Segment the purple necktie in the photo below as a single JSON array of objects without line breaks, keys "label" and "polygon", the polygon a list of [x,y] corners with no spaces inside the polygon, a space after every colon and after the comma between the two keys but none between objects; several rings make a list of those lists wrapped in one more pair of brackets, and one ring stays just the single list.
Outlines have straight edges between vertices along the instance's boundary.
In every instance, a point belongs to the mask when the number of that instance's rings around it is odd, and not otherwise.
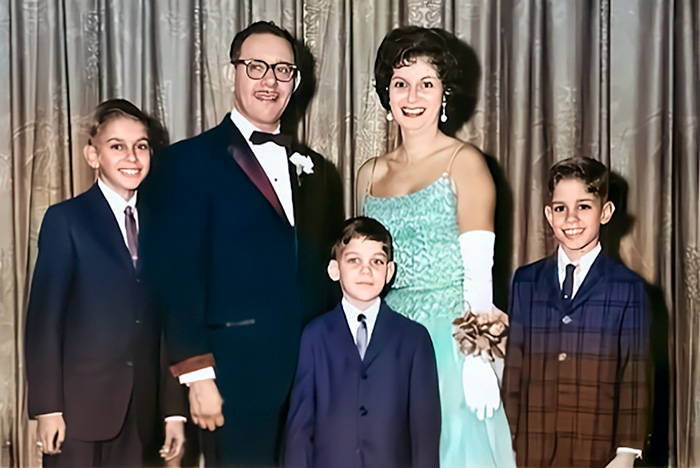
[{"label": "purple necktie", "polygon": [[138,232],[134,215],[134,210],[131,206],[127,206],[125,210],[125,225],[126,229],[127,245],[134,267],[136,268],[138,257]]}]

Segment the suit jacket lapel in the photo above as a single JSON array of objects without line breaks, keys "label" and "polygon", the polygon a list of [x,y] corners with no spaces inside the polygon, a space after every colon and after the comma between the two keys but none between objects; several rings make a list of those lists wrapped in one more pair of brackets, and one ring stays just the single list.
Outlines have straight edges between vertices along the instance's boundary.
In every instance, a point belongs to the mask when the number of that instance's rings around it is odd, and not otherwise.
[{"label": "suit jacket lapel", "polygon": [[588,298],[594,291],[597,285],[604,277],[608,269],[607,267],[610,261],[606,254],[602,250],[594,261],[578,291],[573,298],[571,306],[576,307]]},{"label": "suit jacket lapel", "polygon": [[134,270],[130,254],[126,245],[118,223],[110,206],[97,184],[95,184],[86,193],[86,201],[87,209],[85,210],[86,220],[90,228],[101,241],[108,244],[108,253],[114,256],[128,267],[130,271]]},{"label": "suit jacket lapel", "polygon": [[334,339],[334,343],[338,345],[342,350],[341,355],[354,356],[353,360],[361,361],[360,360],[359,352],[355,343],[347,322],[341,303],[332,311],[333,319],[329,333]]},{"label": "suit jacket lapel", "polygon": [[561,289],[558,279],[557,260],[556,253],[546,259],[537,289],[541,291],[546,291],[547,303],[562,311],[566,310],[566,304],[562,296]]},{"label": "suit jacket lapel", "polygon": [[230,143],[228,150],[232,157],[262,194],[268,201],[278,214],[286,220],[286,215],[274,189],[271,184],[266,174],[253,153],[245,139],[236,126],[232,122],[228,113],[220,125],[230,137],[229,139]]},{"label": "suit jacket lapel", "polygon": [[393,319],[391,312],[386,304],[382,300],[378,314],[365,356],[363,363],[367,368],[371,364],[386,347],[386,343],[390,340],[391,336],[390,332],[392,319]]}]

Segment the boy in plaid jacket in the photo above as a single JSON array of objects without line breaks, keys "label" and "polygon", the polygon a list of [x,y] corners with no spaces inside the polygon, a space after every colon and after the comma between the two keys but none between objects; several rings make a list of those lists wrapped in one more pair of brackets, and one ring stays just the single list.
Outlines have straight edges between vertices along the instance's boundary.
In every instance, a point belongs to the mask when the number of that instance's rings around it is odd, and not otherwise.
[{"label": "boy in plaid jacket", "polygon": [[571,158],[559,162],[550,169],[549,186],[550,199],[544,211],[560,247],[554,255],[518,269],[514,275],[510,301],[510,331],[504,376],[503,399],[511,430],[518,467],[632,467],[641,454],[646,430],[647,398],[647,357],[649,322],[644,282],[638,275],[608,257],[601,249],[599,239],[600,226],[609,222],[615,207],[608,199],[608,172],[604,164],[589,158]]}]

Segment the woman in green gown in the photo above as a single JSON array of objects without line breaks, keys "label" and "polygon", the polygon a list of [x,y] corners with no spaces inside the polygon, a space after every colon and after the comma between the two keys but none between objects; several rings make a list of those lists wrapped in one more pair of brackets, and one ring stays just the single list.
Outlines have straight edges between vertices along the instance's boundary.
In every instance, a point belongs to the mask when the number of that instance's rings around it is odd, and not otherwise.
[{"label": "woman in green gown", "polygon": [[450,136],[466,119],[459,120],[473,109],[474,99],[468,77],[474,70],[467,69],[464,50],[472,50],[453,35],[441,29],[406,27],[391,31],[381,44],[375,64],[376,90],[390,120],[395,120],[400,129],[402,142],[394,151],[365,162],[358,174],[358,206],[363,213],[382,222],[393,234],[397,269],[396,278],[385,300],[393,309],[421,323],[429,330],[435,349],[439,375],[442,418],[440,457],[442,468],[506,468],[515,466],[509,429],[500,399],[498,375],[503,360],[489,362],[477,356],[465,356],[453,336],[453,321],[469,310],[476,313],[492,313],[491,268],[493,264],[495,187],[484,157],[475,147]]}]

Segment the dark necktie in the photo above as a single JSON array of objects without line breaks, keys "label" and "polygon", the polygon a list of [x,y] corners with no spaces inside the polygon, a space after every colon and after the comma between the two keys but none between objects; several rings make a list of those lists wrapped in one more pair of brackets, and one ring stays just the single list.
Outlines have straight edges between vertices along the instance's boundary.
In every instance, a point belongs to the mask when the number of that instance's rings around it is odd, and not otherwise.
[{"label": "dark necktie", "polygon": [[264,132],[254,131],[250,137],[250,142],[256,145],[260,145],[268,142],[272,142],[284,148],[289,152],[291,150],[292,140],[291,136],[280,134],[282,133],[274,134]]},{"label": "dark necktie", "polygon": [[573,293],[574,276],[574,272],[577,266],[573,264],[567,264],[566,267],[566,273],[562,288],[562,292],[564,300],[571,300]]},{"label": "dark necktie", "polygon": [[368,344],[368,333],[366,321],[366,318],[364,314],[358,314],[358,320],[359,324],[357,330],[357,334],[356,343],[361,360],[364,359],[365,354]]},{"label": "dark necktie", "polygon": [[134,215],[134,210],[131,206],[127,206],[125,210],[125,225],[126,229],[127,245],[134,267],[136,267],[138,258],[138,232]]}]

